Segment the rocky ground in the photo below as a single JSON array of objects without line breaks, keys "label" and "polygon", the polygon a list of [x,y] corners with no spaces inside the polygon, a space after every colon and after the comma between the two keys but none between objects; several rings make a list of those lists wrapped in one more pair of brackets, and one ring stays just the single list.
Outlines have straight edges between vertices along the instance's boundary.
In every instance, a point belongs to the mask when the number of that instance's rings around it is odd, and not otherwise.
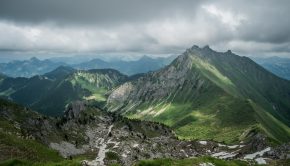
[{"label": "rocky ground", "polygon": [[[251,133],[251,138],[244,142],[234,145],[227,145],[220,143],[207,140],[201,141],[200,140],[192,141],[180,140],[176,138],[174,133],[167,127],[162,124],[124,118],[117,115],[105,112],[93,106],[89,106],[87,102],[75,102],[69,106],[63,117],[58,119],[45,117],[35,114],[34,116],[15,124],[22,129],[22,137],[38,140],[58,151],[64,158],[72,158],[79,155],[84,155],[91,156],[86,160],[82,161],[82,165],[90,166],[109,165],[114,163],[118,163],[122,165],[131,165],[140,160],[162,158],[182,159],[186,158],[202,156],[210,156],[222,159],[236,159],[245,160],[251,163],[265,164],[272,160],[279,159],[286,159],[290,158],[290,146],[287,144],[275,147],[269,147],[264,136],[260,134],[255,134]],[[13,118],[9,112],[2,111],[3,117],[9,118]]]},{"label": "rocky ground", "polygon": [[85,110],[91,114],[87,124],[83,125],[83,135],[86,141],[78,145],[74,145],[70,140],[57,143],[50,143],[51,147],[59,151],[64,157],[83,153],[90,151],[95,153],[95,159],[91,160],[85,160],[81,163],[84,165],[107,165],[115,163],[119,163],[123,165],[130,165],[139,160],[161,158],[169,158],[180,159],[192,157],[202,156],[206,155],[222,159],[237,159],[246,160],[252,163],[264,164],[274,159],[286,159],[290,157],[287,152],[290,150],[290,145],[284,145],[279,147],[273,148],[267,145],[266,139],[263,135],[250,133],[251,138],[246,142],[241,142],[235,145],[227,145],[211,141],[189,141],[177,139],[172,131],[162,124],[149,122],[142,122],[138,120],[131,120],[120,117],[117,115],[106,113],[98,109],[87,111],[83,105],[77,106],[67,111],[65,118],[65,123],[61,126],[62,130],[72,130],[78,126],[78,121],[83,118]]}]

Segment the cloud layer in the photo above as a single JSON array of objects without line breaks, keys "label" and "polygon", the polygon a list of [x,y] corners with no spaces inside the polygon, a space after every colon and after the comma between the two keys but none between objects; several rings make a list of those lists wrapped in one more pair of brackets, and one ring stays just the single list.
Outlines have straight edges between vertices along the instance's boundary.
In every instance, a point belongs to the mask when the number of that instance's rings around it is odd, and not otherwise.
[{"label": "cloud layer", "polygon": [[215,49],[222,51],[230,49],[240,54],[248,56],[290,56],[290,19],[288,18],[290,2],[282,0],[278,2],[262,0],[253,1],[247,0],[238,2],[225,0],[217,1],[206,0],[200,1],[183,0],[179,1],[169,0],[150,1],[132,0],[115,1],[87,0],[80,1],[72,0],[28,0],[24,1],[8,0],[1,0],[0,5],[0,50],[4,51],[60,53],[82,53],[91,52],[95,53],[144,54],[177,54],[194,44],[201,45],[209,44]]}]

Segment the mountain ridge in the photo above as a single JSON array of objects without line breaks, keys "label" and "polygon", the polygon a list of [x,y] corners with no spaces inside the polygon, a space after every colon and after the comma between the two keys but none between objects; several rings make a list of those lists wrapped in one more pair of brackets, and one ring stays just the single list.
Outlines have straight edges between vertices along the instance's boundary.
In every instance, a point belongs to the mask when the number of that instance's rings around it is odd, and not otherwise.
[{"label": "mountain ridge", "polygon": [[[201,48],[194,46],[188,49],[168,66],[155,72],[151,72],[136,80],[125,83],[112,92],[107,101],[107,110],[114,112],[118,112],[131,118],[150,120],[161,122],[173,127],[176,127],[175,131],[185,138],[196,138],[203,139],[209,137],[213,139],[228,139],[229,142],[234,137],[238,138],[242,133],[259,124],[268,125],[260,120],[265,118],[274,123],[273,118],[282,121],[277,130],[268,128],[264,131],[270,133],[277,140],[281,139],[289,141],[289,128],[282,124],[289,125],[289,121],[284,117],[289,117],[289,112],[286,110],[290,108],[288,103],[290,91],[289,82],[279,78],[261,67],[248,58],[238,56],[229,51],[223,53],[214,51],[208,46]],[[218,126],[219,130],[212,129],[209,124]],[[197,132],[196,135],[186,135],[191,132],[189,130]],[[267,85],[263,85],[267,79],[269,81],[275,79]],[[259,109],[253,105],[256,104],[263,106]],[[214,132],[218,135],[212,137]],[[266,92],[271,87],[272,91]],[[283,133],[288,133],[285,137]],[[195,129],[191,127],[199,128],[201,129]],[[238,121],[239,117],[242,121]]]}]

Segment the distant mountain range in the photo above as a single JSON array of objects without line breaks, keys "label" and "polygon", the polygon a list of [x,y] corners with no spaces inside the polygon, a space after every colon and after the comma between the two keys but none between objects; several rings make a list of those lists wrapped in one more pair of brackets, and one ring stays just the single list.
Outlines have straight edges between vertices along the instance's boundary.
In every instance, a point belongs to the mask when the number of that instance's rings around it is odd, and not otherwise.
[{"label": "distant mountain range", "polygon": [[[140,73],[146,73],[150,71],[155,71],[167,65],[177,57],[172,55],[172,56],[161,58],[162,57],[155,58],[144,55],[140,59],[132,61],[118,60],[113,60],[107,61],[97,58],[92,58],[89,60],[86,58],[81,58],[77,64],[78,59],[73,57],[73,64],[69,57],[53,58],[48,59],[44,60],[40,60],[34,57],[30,59],[26,60],[16,60],[6,63],[0,63],[0,75],[6,75],[10,77],[31,77],[37,75],[41,75],[51,71],[61,66],[68,66],[77,69],[85,70],[94,69],[109,69],[107,68],[115,69],[126,75],[134,75]],[[290,59],[288,58],[275,57],[263,58],[259,58],[255,57],[257,58],[252,58],[255,62],[264,67],[264,68],[282,78],[290,80]]]},{"label": "distant mountain range", "polygon": [[11,77],[29,77],[46,73],[53,70],[62,65],[65,65],[65,63],[61,62],[53,62],[49,60],[40,60],[34,57],[28,60],[21,60],[23,61],[17,60],[6,63],[0,63],[0,71],[1,73]]},{"label": "distant mountain range", "polygon": [[129,75],[133,75],[139,73],[145,73],[149,71],[153,71],[159,69],[168,64],[176,57],[172,56],[164,58],[152,58],[148,56],[142,56],[139,60],[133,61],[125,61],[121,60],[113,61],[106,61],[99,59],[94,59],[87,61],[75,64],[71,64],[66,62],[70,58],[62,58],[60,62],[52,59],[40,60],[34,57],[28,60],[18,61],[12,61],[8,63],[0,63],[0,73],[4,74],[11,77],[31,77],[37,75],[41,75],[51,71],[55,69],[60,66],[68,66],[72,67],[76,69],[82,69],[86,70],[93,69],[109,69],[107,68],[115,69],[125,74]]},{"label": "distant mountain range", "polygon": [[172,56],[165,58],[156,58],[154,59],[148,56],[144,56],[139,59],[140,60],[132,61],[121,61],[123,60],[113,61],[108,62],[98,59],[94,59],[90,61],[74,65],[72,67],[79,69],[85,69],[83,70],[93,69],[110,68],[115,69],[123,73],[128,75],[132,75],[140,73],[146,73],[150,71],[154,71],[159,69],[167,65],[173,61],[176,56]]},{"label": "distant mountain range", "polygon": [[262,66],[266,69],[270,71],[280,77],[283,78],[290,80],[290,58],[272,57],[268,58],[253,58],[253,60]]}]

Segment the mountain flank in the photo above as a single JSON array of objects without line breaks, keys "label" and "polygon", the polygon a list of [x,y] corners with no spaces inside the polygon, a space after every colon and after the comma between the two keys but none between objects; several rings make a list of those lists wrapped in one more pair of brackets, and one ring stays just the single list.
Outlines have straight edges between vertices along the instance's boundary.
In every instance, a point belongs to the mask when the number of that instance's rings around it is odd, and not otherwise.
[{"label": "mountain flank", "polygon": [[217,52],[206,46],[202,48],[194,46],[178,57],[169,65],[164,68],[157,71],[148,73],[137,79],[124,83],[114,90],[108,98],[106,107],[109,111],[119,113],[127,117],[152,121],[160,122],[172,127],[176,133],[180,138],[191,139],[212,139],[217,141],[238,142],[244,139],[243,137],[253,130],[259,130],[267,135],[273,140],[278,142],[289,141],[290,137],[289,131],[290,105],[290,82],[280,78],[269,72],[247,57],[241,57],[229,51],[225,52]]}]

